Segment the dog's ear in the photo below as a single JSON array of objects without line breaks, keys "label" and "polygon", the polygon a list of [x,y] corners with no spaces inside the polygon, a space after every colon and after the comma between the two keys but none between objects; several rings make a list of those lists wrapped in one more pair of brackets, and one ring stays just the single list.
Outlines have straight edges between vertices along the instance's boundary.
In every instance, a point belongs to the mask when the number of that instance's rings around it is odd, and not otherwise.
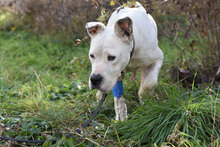
[{"label": "dog's ear", "polygon": [[97,22],[90,22],[86,24],[86,27],[88,35],[92,38],[97,35],[97,34],[101,32],[105,29],[105,25],[103,23]]},{"label": "dog's ear", "polygon": [[115,27],[114,30],[117,37],[118,35],[118,37],[123,39],[123,41],[131,41],[133,38],[133,23],[130,17],[127,17],[120,19],[115,23]]}]

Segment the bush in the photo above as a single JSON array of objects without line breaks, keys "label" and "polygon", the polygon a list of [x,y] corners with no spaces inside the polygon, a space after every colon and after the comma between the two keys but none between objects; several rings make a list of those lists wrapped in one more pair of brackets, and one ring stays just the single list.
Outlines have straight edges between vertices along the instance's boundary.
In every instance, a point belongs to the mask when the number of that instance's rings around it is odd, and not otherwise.
[{"label": "bush", "polygon": [[[212,82],[220,82],[220,47],[219,36],[220,38],[218,21],[219,17],[219,11],[218,7],[219,3],[217,0],[200,0],[196,1],[190,0],[180,1],[176,0],[168,1],[164,1],[148,0],[143,3],[147,11],[152,14],[155,18],[157,22],[159,30],[159,36],[165,36],[171,38],[173,41],[173,43],[181,52],[173,69],[173,74],[175,79],[179,79],[184,81],[186,85],[190,87],[193,81],[193,76],[197,71],[197,76],[196,83],[202,83],[206,85]],[[180,42],[178,38],[183,38],[184,42]]]},{"label": "bush", "polygon": [[[74,37],[74,38],[85,35],[86,31],[85,30],[85,25],[88,21],[97,19],[99,13],[99,9],[94,8],[91,1],[66,0],[28,0],[12,0],[10,1],[3,1],[0,8],[4,9],[2,8],[10,8],[10,12],[17,16],[18,18],[24,22],[23,27],[29,27],[39,34],[46,33],[44,32],[55,34],[61,33],[63,36]],[[10,23],[8,27],[14,27],[11,25],[18,25],[15,21],[14,23]]]}]

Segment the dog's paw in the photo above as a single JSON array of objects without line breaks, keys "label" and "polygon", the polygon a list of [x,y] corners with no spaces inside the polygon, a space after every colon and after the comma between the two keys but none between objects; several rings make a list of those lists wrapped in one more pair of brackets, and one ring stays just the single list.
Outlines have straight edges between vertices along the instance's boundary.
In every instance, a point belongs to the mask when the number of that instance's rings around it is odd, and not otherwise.
[{"label": "dog's paw", "polygon": [[144,100],[143,102],[142,98],[139,97],[139,101],[140,105],[143,105],[144,104]]}]

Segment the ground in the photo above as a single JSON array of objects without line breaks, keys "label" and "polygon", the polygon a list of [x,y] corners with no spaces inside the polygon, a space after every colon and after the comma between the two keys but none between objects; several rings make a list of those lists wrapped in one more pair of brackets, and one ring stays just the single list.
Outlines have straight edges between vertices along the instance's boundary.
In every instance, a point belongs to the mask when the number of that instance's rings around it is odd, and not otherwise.
[{"label": "ground", "polygon": [[[66,40],[59,40],[45,35],[41,36],[36,35],[32,32],[13,29],[15,30],[0,31],[0,136],[7,136],[11,138],[34,140],[48,140],[43,146],[47,146],[51,145],[50,139],[63,137],[53,146],[62,145],[67,145],[92,146],[96,144],[113,146],[138,145],[158,146],[168,144],[188,146],[192,145],[196,146],[219,145],[220,133],[220,97],[218,85],[212,85],[204,87],[192,85],[191,89],[184,88],[178,81],[173,81],[170,77],[170,68],[176,64],[176,59],[180,53],[168,38],[160,38],[160,46],[165,54],[164,63],[159,78],[159,83],[153,96],[146,97],[144,106],[139,104],[137,94],[140,80],[139,76],[135,82],[129,82],[130,73],[126,74],[124,84],[126,101],[128,108],[129,118],[124,122],[114,122],[114,116],[113,97],[110,93],[99,114],[83,134],[83,138],[75,134],[69,138],[64,136],[72,132],[88,119],[91,114],[98,104],[95,97],[96,91],[91,91],[88,87],[88,79],[90,71],[90,64],[88,58],[89,42],[84,42],[79,46],[74,46],[74,42]],[[0,141],[0,145],[5,145],[20,144],[22,143]],[[184,45],[184,41],[179,40],[180,45]]]}]

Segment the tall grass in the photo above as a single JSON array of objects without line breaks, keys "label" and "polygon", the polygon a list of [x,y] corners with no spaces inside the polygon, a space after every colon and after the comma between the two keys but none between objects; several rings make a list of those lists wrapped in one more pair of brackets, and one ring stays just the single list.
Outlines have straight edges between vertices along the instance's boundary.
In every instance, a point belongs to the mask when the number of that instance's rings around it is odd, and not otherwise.
[{"label": "tall grass", "polygon": [[209,144],[213,143],[213,140],[219,140],[220,136],[220,101],[220,97],[219,90],[217,89],[212,90],[212,94],[210,95],[207,90],[203,90],[195,89],[190,92],[183,89],[178,86],[174,85],[163,84],[162,86],[167,98],[159,101],[157,100],[151,100],[145,101],[145,104],[139,108],[136,112],[132,113],[127,121],[117,125],[118,131],[121,137],[120,138],[125,141],[134,141],[136,145],[142,146],[143,145],[147,145],[158,144],[159,146],[164,142],[175,145],[183,145],[187,146],[188,141],[192,142],[196,146],[202,146],[202,144]]}]

